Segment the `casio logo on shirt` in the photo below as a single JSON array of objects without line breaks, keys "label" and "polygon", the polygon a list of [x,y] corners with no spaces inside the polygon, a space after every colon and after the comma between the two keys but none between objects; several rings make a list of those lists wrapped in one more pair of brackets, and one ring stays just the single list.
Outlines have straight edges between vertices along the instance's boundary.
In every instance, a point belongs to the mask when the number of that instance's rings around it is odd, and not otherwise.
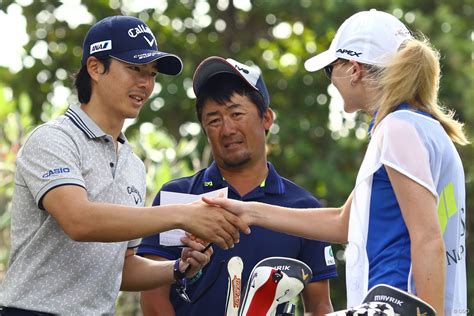
[{"label": "casio logo on shirt", "polygon": [[42,175],[42,179],[43,177],[45,179],[50,177],[51,176],[64,173],[68,173],[70,172],[70,168],[68,167],[59,167],[61,168],[56,168],[48,170],[47,172]]}]

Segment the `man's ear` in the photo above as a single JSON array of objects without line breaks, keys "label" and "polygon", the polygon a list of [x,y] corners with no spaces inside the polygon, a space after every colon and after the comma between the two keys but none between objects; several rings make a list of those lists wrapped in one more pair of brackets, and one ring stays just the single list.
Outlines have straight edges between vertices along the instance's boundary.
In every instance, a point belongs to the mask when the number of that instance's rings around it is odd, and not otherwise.
[{"label": "man's ear", "polygon": [[95,57],[91,56],[87,60],[86,64],[89,75],[93,81],[98,81],[100,74],[101,76],[104,72],[104,66],[102,62],[100,61]]},{"label": "man's ear", "polygon": [[264,128],[265,130],[269,130],[274,121],[274,114],[273,110],[269,107],[270,108],[267,108],[263,114],[263,120]]}]

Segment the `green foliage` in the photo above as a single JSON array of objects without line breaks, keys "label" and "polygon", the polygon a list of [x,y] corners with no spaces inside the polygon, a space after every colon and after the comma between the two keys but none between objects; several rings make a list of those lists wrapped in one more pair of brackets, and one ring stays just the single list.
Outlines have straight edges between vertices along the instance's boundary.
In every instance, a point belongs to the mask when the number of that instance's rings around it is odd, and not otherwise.
[{"label": "green foliage", "polygon": [[164,184],[172,179],[178,178],[191,175],[193,171],[186,159],[196,156],[196,150],[197,141],[193,139],[189,140],[182,138],[177,142],[173,137],[159,129],[154,125],[150,123],[143,123],[140,127],[140,131],[132,134],[129,140],[134,145],[134,149],[136,153],[144,162],[147,171],[148,205],[150,205],[157,191]]},{"label": "green foliage", "polygon": [[4,246],[9,245],[9,237],[10,215],[8,211],[11,204],[11,198],[13,193],[14,181],[15,158],[26,135],[33,126],[30,114],[31,104],[28,95],[23,94],[16,100],[11,98],[12,92],[10,88],[6,88],[0,81],[0,246],[0,276],[1,279],[5,271],[8,257],[8,248]]},{"label": "green foliage", "polygon": [[[184,60],[184,69],[180,77],[158,76],[157,93],[143,110],[139,118],[126,128],[126,134],[139,156],[144,160],[148,174],[148,204],[165,181],[193,173],[209,163],[209,149],[204,135],[186,128],[192,122],[196,122],[192,89],[192,75],[199,62],[210,55],[228,56],[244,62],[252,61],[261,67],[271,96],[271,105],[278,118],[269,135],[269,158],[284,176],[303,186],[328,205],[341,205],[354,185],[356,174],[363,157],[367,141],[360,132],[366,130],[368,118],[363,114],[353,118],[340,115],[339,110],[330,109],[331,97],[327,79],[320,73],[311,74],[304,70],[303,63],[307,58],[326,49],[339,25],[354,12],[372,8],[388,11],[400,17],[413,30],[426,34],[441,53],[443,75],[440,92],[440,102],[455,109],[459,119],[464,122],[474,122],[474,107],[470,104],[474,98],[472,50],[472,24],[474,9],[472,2],[457,0],[453,1],[429,0],[416,1],[344,0],[324,1],[296,0],[252,0],[250,10],[239,8],[244,1],[191,0],[169,1],[154,1],[154,7],[135,12],[131,1],[81,1],[96,21],[108,15],[121,14],[135,15],[145,20],[154,32],[160,49],[178,54]],[[8,209],[12,193],[15,156],[27,133],[35,126],[61,113],[74,96],[59,104],[53,102],[53,92],[58,86],[73,89],[71,74],[79,68],[82,42],[90,24],[81,24],[75,29],[70,28],[68,22],[55,17],[55,10],[63,4],[59,1],[33,1],[22,9],[27,21],[28,42],[24,47],[26,61],[39,41],[48,42],[47,57],[34,60],[15,74],[0,66],[0,279],[5,269],[7,252],[9,217]],[[344,264],[341,254],[343,247],[337,246],[335,250],[340,278],[330,283],[333,304],[336,309],[345,307]],[[474,187],[474,147],[470,145],[459,149],[465,165],[467,190],[467,210],[473,210],[474,203],[471,197]],[[472,264],[474,256],[474,238],[468,233],[467,247],[469,306],[474,309],[474,276]],[[122,294],[118,302],[118,314],[133,315],[138,313],[136,295]],[[328,121],[329,115],[339,117],[342,128],[331,131]],[[467,228],[470,233],[474,227],[474,218],[467,212]],[[14,1],[0,1],[0,10],[6,11]],[[466,129],[471,139],[474,134],[470,125]]]}]

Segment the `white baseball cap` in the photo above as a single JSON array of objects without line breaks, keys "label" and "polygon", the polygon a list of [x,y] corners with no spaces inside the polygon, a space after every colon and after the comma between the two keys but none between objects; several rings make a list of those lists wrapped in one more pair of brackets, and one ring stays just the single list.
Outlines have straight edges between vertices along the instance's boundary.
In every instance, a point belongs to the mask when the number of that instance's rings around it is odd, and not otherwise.
[{"label": "white baseball cap", "polygon": [[329,49],[307,60],[304,65],[305,69],[311,72],[319,70],[330,64],[339,58],[350,60],[354,60],[361,63],[373,65],[384,66],[397,51],[402,43],[407,40],[412,38],[410,32],[404,24],[392,15],[384,12],[372,9],[368,11],[359,12],[346,19],[342,25],[338,29]]}]

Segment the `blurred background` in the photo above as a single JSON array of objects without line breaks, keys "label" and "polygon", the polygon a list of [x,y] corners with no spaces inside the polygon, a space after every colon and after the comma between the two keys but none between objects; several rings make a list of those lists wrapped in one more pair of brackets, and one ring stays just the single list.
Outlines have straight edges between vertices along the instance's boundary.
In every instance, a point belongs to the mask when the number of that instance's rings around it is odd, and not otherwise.
[{"label": "blurred background", "polygon": [[[322,1],[300,0],[136,0],[58,1],[26,0],[0,1],[0,283],[6,270],[9,249],[10,201],[12,196],[16,154],[30,131],[36,126],[63,113],[69,104],[77,102],[70,75],[79,69],[83,38],[92,24],[108,15],[132,15],[143,19],[154,32],[160,50],[177,54],[184,60],[184,71],[177,77],[159,75],[153,96],[136,120],[127,121],[125,131],[136,152],[146,163],[148,182],[148,206],[161,185],[171,179],[191,174],[209,164],[210,150],[195,117],[192,75],[199,62],[208,56],[217,55],[260,66],[271,96],[271,106],[277,115],[268,137],[269,158],[281,174],[307,189],[328,206],[341,206],[352,189],[367,143],[368,118],[365,114],[351,115],[343,113],[340,96],[322,72],[307,73],[302,64],[307,58],[328,48],[338,26],[353,13],[373,8],[386,11],[401,19],[411,30],[425,33],[440,52],[443,73],[440,92],[441,103],[456,110],[456,117],[464,122],[469,139],[473,141],[474,104],[474,50],[474,0],[391,0],[342,0]],[[467,256],[468,274],[468,308],[474,313],[474,218],[472,214],[474,202],[470,195],[474,193],[474,145],[458,147],[465,166],[467,193],[467,250],[460,250]],[[331,282],[331,296],[335,310],[345,308],[344,246],[334,245],[340,278]],[[117,303],[117,315],[141,315],[137,293],[121,293]]]}]

